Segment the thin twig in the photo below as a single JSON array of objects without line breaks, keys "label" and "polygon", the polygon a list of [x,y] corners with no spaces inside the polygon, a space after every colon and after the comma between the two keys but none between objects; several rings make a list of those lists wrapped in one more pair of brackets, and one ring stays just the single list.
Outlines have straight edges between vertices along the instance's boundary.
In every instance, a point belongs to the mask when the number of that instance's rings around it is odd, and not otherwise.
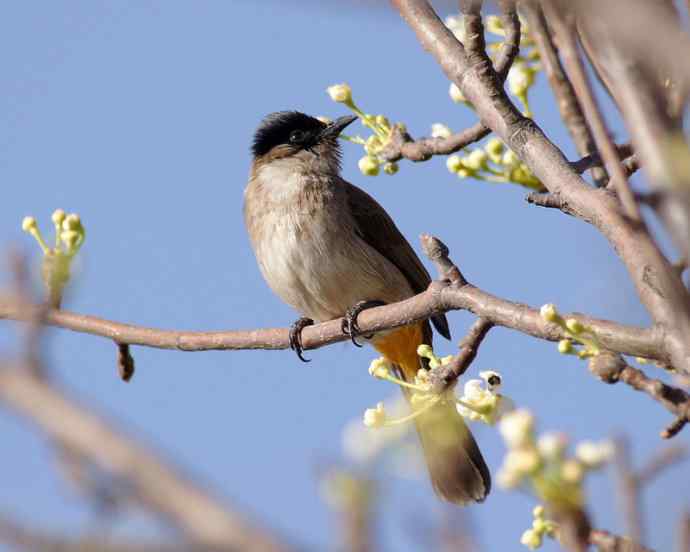
[{"label": "thin twig", "polygon": [[460,353],[453,358],[450,362],[436,369],[432,370],[430,376],[432,384],[432,390],[436,393],[440,394],[452,386],[457,379],[464,374],[467,369],[475,359],[479,348],[484,339],[493,325],[490,321],[479,317],[473,324],[465,337],[460,344]]},{"label": "thin twig", "polygon": [[592,530],[590,534],[590,543],[598,548],[598,552],[653,552],[652,550],[637,543],[626,537],[619,536],[603,530]]},{"label": "thin twig", "polygon": [[660,380],[649,378],[643,371],[628,365],[619,355],[603,352],[591,359],[589,363],[589,369],[597,378],[606,383],[612,384],[622,381],[636,390],[644,392],[660,404],[667,410],[676,416],[676,420],[671,425],[661,432],[661,437],[667,439],[672,437],[679,432],[690,419],[690,395],[679,388],[670,386]]}]

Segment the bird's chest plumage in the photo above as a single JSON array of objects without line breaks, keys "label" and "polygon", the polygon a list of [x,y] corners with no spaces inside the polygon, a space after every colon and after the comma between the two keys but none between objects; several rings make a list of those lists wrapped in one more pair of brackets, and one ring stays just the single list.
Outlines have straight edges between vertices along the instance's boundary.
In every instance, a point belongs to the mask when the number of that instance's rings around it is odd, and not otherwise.
[{"label": "bird's chest plumage", "polygon": [[309,175],[264,169],[250,185],[245,195],[245,219],[262,274],[275,293],[299,311],[320,321],[342,315],[348,307],[362,298],[356,282],[352,281],[353,262],[358,255],[355,230],[346,203],[345,190],[339,189],[336,181],[328,176]]}]

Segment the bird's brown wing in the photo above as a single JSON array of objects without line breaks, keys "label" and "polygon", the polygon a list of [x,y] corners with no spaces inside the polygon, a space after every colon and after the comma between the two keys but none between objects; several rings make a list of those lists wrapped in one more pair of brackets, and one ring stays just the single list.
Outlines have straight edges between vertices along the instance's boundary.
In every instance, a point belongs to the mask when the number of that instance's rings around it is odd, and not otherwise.
[{"label": "bird's brown wing", "polygon": [[[414,293],[420,293],[427,289],[431,281],[429,274],[409,243],[398,229],[391,218],[380,204],[363,190],[343,180],[347,193],[349,205],[355,221],[359,235],[364,241],[395,265],[404,274]],[[445,314],[431,316],[432,322],[438,332],[446,338],[450,340],[450,332]]]}]

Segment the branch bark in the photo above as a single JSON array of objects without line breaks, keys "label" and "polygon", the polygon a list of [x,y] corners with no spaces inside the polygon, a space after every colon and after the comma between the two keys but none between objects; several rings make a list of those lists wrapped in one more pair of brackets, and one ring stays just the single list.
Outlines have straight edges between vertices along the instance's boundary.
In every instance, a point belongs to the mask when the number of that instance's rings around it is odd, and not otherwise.
[{"label": "branch bark", "polygon": [[688,293],[680,279],[660,252],[648,233],[625,217],[617,200],[599,190],[590,188],[572,168],[564,156],[533,121],[522,116],[506,95],[495,72],[484,64],[470,65],[462,47],[425,0],[392,0],[393,4],[417,35],[419,41],[435,58],[447,76],[460,88],[467,99],[471,101],[480,118],[525,162],[535,176],[541,180],[550,192],[559,194],[579,217],[596,226],[609,241],[626,266],[640,298],[663,335],[664,347],[675,368],[690,375],[690,302]]}]

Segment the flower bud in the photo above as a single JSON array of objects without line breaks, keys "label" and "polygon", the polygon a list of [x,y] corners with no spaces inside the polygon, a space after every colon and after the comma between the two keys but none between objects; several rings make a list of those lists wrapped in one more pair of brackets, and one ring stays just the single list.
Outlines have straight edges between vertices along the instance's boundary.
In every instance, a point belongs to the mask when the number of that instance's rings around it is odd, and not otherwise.
[{"label": "flower bud", "polygon": [[393,175],[397,173],[399,169],[398,163],[394,162],[389,162],[385,164],[384,165],[383,169],[385,173],[389,175]]},{"label": "flower bud", "polygon": [[339,103],[352,103],[352,91],[350,86],[345,83],[341,84],[333,85],[327,88],[327,91],[332,100]]},{"label": "flower bud", "polygon": [[537,532],[532,529],[527,529],[529,530],[524,531],[519,542],[531,550],[535,550],[542,545],[542,536]]},{"label": "flower bud", "polygon": [[492,162],[499,164],[501,160],[501,156],[505,148],[504,144],[500,139],[496,138],[492,138],[487,142],[485,146],[485,150]]},{"label": "flower bud", "polygon": [[511,93],[519,97],[525,95],[529,89],[534,83],[534,72],[527,66],[523,63],[518,63],[513,64],[508,74],[508,82]]},{"label": "flower bud", "polygon": [[568,437],[563,433],[552,432],[541,435],[537,443],[537,447],[543,458],[550,459],[558,459],[562,457],[568,444]]},{"label": "flower bud", "polygon": [[384,425],[386,418],[384,407],[382,402],[379,402],[375,408],[371,409],[366,409],[363,420],[365,426],[369,427],[374,428],[382,427]]},{"label": "flower bud", "polygon": [[548,322],[555,322],[558,318],[558,313],[554,304],[550,303],[542,306],[540,310],[540,315],[542,319]]},{"label": "flower bud", "polygon": [[382,379],[389,377],[392,367],[390,362],[384,357],[381,357],[372,361],[369,368],[369,374],[377,378]]},{"label": "flower bud", "polygon": [[431,136],[435,138],[446,138],[450,137],[452,133],[448,126],[441,123],[433,123],[431,129]]},{"label": "flower bud", "polygon": [[507,150],[503,155],[500,163],[506,166],[511,167],[519,165],[520,161],[518,156],[511,150]]},{"label": "flower bud", "polygon": [[566,320],[566,326],[570,332],[576,335],[581,333],[584,329],[584,325],[576,319],[571,318]]},{"label": "flower bud", "polygon": [[62,223],[62,229],[66,231],[73,230],[78,231],[81,226],[80,218],[77,214],[73,213],[66,216]]},{"label": "flower bud", "polygon": [[53,213],[51,217],[52,220],[56,226],[61,226],[66,217],[66,215],[65,211],[61,209],[56,209]]},{"label": "flower bud", "polygon": [[559,341],[558,345],[558,349],[559,353],[564,354],[569,354],[573,352],[573,344],[571,340],[569,339],[563,339]]},{"label": "flower bud", "polygon": [[519,409],[506,414],[500,422],[499,427],[500,432],[510,448],[519,447],[529,443],[532,437],[532,433],[534,422],[533,416],[527,409]]},{"label": "flower bud", "polygon": [[22,221],[22,230],[25,232],[31,232],[37,230],[37,223],[35,218],[31,216],[26,216]]},{"label": "flower bud", "polygon": [[461,91],[455,83],[451,83],[449,90],[449,94],[453,102],[458,103],[466,103],[467,101],[465,97]]},{"label": "flower bud", "polygon": [[486,168],[487,164],[488,155],[484,150],[480,149],[473,149],[470,153],[464,160],[463,164],[467,168],[474,171],[477,171],[481,169]]},{"label": "flower bud", "polygon": [[363,174],[369,176],[374,176],[378,175],[379,171],[379,164],[376,158],[370,155],[368,155],[361,158],[358,163],[358,167]]},{"label": "flower bud", "polygon": [[451,155],[446,159],[446,163],[447,167],[450,172],[455,173],[462,168],[462,163],[461,158],[457,155]]},{"label": "flower bud", "polygon": [[582,481],[584,474],[584,470],[582,464],[576,460],[569,459],[562,463],[561,470],[561,476],[566,482],[574,484],[578,484]]}]

